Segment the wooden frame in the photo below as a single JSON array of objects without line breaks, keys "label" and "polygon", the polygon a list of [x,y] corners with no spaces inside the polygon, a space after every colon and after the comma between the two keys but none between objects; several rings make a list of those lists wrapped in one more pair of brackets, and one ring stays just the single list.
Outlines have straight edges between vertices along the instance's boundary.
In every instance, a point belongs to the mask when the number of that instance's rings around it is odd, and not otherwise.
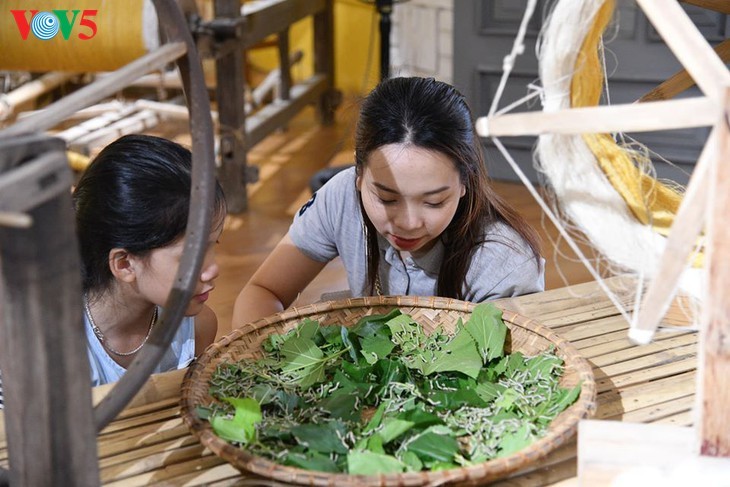
[{"label": "wooden frame", "polygon": [[[330,124],[334,119],[334,111],[339,102],[339,95],[334,86],[334,53],[333,0],[261,0],[244,6],[241,14],[241,0],[215,0],[215,18],[239,22],[239,29],[235,37],[215,46],[210,54],[216,58],[216,98],[226,101],[218,106],[219,117],[220,157],[219,179],[226,195],[229,211],[233,213],[243,212],[249,207],[246,184],[258,180],[255,168],[247,166],[247,152],[271,132],[282,127],[307,105],[316,104],[323,124]],[[272,34],[277,36],[281,90],[280,100],[263,108],[252,116],[246,117],[243,96],[245,85],[242,51],[252,47]],[[312,16],[314,21],[314,74],[303,82],[293,83],[290,70],[288,29],[297,21]]]},{"label": "wooden frame", "polygon": [[[655,93],[645,99],[661,100],[649,103],[572,109],[551,113],[537,112],[479,118],[476,129],[481,136],[510,136],[546,133],[585,133],[652,130],[701,126],[714,127],[690,182],[670,235],[658,274],[651,282],[642,304],[636,326],[629,331],[634,342],[649,343],[672,298],[679,277],[706,220],[708,239],[706,264],[708,268],[707,288],[708,294],[702,318],[697,402],[698,418],[695,424],[696,444],[690,448],[695,463],[704,465],[708,457],[722,458],[722,469],[730,469],[730,420],[726,411],[730,398],[730,349],[726,337],[730,336],[730,301],[723,295],[730,284],[730,232],[725,221],[730,211],[730,169],[730,132],[728,125],[730,90],[730,72],[725,65],[728,47],[726,42],[713,51],[678,3],[664,0],[636,0],[641,8],[685,68],[675,76],[674,83],[665,94],[678,94],[691,76],[703,93],[703,97],[687,100],[663,100]],[[620,441],[662,450],[670,449],[683,442],[667,441],[657,444],[648,425],[630,425],[617,434],[604,434],[608,429],[587,426],[591,433],[579,438],[579,468],[585,475],[592,468],[618,471],[645,464],[646,456],[590,457],[590,451],[602,451],[603,442]],[[730,14],[727,1],[694,0],[688,3]],[[584,485],[598,485],[593,477],[589,483],[581,474]],[[686,438],[686,432],[676,428],[675,434]],[[581,453],[589,459],[581,463]],[[674,458],[668,453],[660,458]]]}]

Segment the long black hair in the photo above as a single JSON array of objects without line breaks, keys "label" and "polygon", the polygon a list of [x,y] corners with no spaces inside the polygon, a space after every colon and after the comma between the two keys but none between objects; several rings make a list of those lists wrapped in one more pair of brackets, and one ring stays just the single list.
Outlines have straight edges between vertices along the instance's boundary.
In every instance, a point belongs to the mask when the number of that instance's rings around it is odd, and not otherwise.
[{"label": "long black hair", "polygon": [[[390,144],[408,144],[442,153],[451,159],[460,175],[460,179],[466,190],[450,223],[445,231],[447,252],[441,265],[437,286],[437,295],[462,299],[464,282],[473,253],[484,241],[484,229],[490,223],[500,221],[512,227],[528,244],[540,266],[539,237],[526,221],[494,192],[489,183],[481,142],[476,132],[472,114],[462,94],[451,85],[431,78],[401,77],[384,80],[367,96],[361,107],[356,134],[355,147],[356,171],[361,175],[371,153],[379,147]],[[368,278],[371,295],[374,291],[379,263],[379,251],[376,229],[361,207],[367,230]]]},{"label": "long black hair", "polygon": [[[110,250],[121,247],[134,255],[144,258],[151,250],[169,245],[184,235],[186,229],[190,199],[192,156],[188,149],[167,139],[146,135],[127,135],[116,140],[102,150],[82,175],[73,193],[73,200],[76,216],[76,229],[80,248],[82,267],[82,284],[84,292],[105,292],[114,280],[108,262]],[[221,222],[227,211],[222,187],[216,181],[214,221]]]}]

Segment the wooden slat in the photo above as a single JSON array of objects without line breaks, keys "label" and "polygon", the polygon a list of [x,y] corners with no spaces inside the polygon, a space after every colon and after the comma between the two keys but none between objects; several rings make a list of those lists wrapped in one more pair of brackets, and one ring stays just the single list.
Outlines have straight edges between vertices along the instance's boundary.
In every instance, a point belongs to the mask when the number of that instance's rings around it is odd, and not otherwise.
[{"label": "wooden slat", "polygon": [[670,401],[644,408],[624,413],[619,417],[606,419],[612,419],[621,420],[626,422],[643,423],[657,422],[658,423],[676,423],[679,416],[688,414],[694,406],[695,396],[691,394],[683,397],[674,398]]},{"label": "wooden slat", "polygon": [[504,137],[551,134],[561,134],[572,135],[592,133],[640,132],[712,126],[718,117],[717,101],[709,96],[676,100],[656,101],[646,103],[574,108],[550,112],[530,112],[501,115],[490,118],[480,117],[475,124],[480,137]]},{"label": "wooden slat", "polygon": [[614,363],[615,353],[620,352],[624,352],[624,359],[641,357],[652,354],[659,353],[687,345],[691,345],[696,348],[697,338],[696,333],[686,333],[662,340],[655,340],[651,344],[639,347],[633,344],[625,338],[627,334],[623,333],[623,339],[614,341],[597,346],[585,348],[578,346],[581,354],[590,359],[593,364],[601,366]]},{"label": "wooden slat", "polygon": [[276,34],[286,29],[292,24],[308,16],[315,14],[325,8],[325,0],[261,0],[249,3],[243,5],[243,14],[246,24],[246,28],[242,37],[243,48],[249,49],[271,34]]},{"label": "wooden slat", "polygon": [[[652,90],[641,97],[638,101],[641,102],[655,101],[673,98],[696,84],[685,68],[674,74]],[[726,39],[716,46],[713,49],[723,62],[727,63],[730,59],[730,39]],[[726,7],[730,7],[730,1],[721,0]]]},{"label": "wooden slat", "polygon": [[664,403],[679,397],[684,397],[695,389],[696,373],[690,372],[644,384],[640,387],[616,388],[598,395],[597,401],[598,406],[595,418],[600,419],[620,416],[625,412],[633,411],[643,408]]},{"label": "wooden slat", "polygon": [[267,105],[253,115],[246,119],[246,144],[249,149],[254,146],[275,129],[284,125],[286,121],[290,119],[307,105],[314,103],[327,87],[327,80],[322,74],[316,74],[306,80],[292,86],[290,92],[290,99],[286,101],[276,101]]},{"label": "wooden slat", "polygon": [[[697,363],[695,357],[691,356],[686,358],[677,360],[667,364],[657,365],[650,368],[633,369],[637,364],[633,361],[622,364],[626,367],[615,367],[622,371],[619,375],[612,375],[601,378],[596,381],[596,389],[598,393],[609,392],[617,388],[627,390],[631,387],[636,388],[631,391],[641,394],[641,388],[655,380],[671,378],[684,373],[693,372],[696,368]],[[627,368],[630,372],[622,372]],[[602,369],[601,372],[606,373]]]},{"label": "wooden slat", "polygon": [[726,14],[730,14],[730,3],[726,0],[680,0],[681,2],[693,5]]}]

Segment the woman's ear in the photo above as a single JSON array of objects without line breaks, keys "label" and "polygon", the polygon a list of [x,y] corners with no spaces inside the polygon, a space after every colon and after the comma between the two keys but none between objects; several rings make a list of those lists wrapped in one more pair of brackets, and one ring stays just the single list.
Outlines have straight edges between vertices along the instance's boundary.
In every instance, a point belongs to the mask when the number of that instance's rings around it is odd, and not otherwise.
[{"label": "woman's ear", "polygon": [[117,279],[123,282],[132,282],[136,279],[134,260],[127,250],[120,248],[113,248],[109,253],[109,257],[108,261],[111,273]]},{"label": "woman's ear", "polygon": [[463,184],[461,184],[460,198],[465,196],[466,190],[465,185]]}]

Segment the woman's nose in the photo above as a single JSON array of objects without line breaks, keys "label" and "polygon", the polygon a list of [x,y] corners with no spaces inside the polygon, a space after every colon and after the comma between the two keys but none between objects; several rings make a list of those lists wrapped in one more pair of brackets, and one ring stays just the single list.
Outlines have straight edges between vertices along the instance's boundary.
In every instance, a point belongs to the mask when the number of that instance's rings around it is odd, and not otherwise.
[{"label": "woman's nose", "polygon": [[419,211],[409,205],[405,205],[399,213],[396,219],[396,224],[398,228],[408,231],[416,229],[421,226],[421,217]]},{"label": "woman's nose", "polygon": [[215,259],[214,259],[205,266],[201,274],[201,281],[208,282],[212,281],[218,277],[219,273],[219,267]]}]

